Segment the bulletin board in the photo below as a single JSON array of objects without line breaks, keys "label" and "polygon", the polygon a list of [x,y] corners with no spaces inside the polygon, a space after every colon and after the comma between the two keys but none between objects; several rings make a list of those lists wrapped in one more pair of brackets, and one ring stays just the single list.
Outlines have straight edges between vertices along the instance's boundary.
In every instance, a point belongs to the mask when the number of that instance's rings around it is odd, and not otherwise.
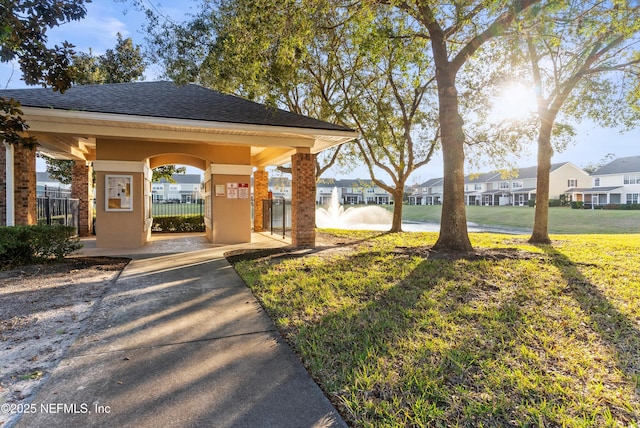
[{"label": "bulletin board", "polygon": [[105,175],[105,211],[133,211],[133,175]]}]

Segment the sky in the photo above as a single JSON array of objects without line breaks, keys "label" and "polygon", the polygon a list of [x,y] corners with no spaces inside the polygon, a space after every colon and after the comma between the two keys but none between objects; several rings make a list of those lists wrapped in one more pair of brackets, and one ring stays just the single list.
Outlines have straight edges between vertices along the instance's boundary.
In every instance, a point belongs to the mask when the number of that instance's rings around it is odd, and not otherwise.
[{"label": "sky", "polygon": [[[103,54],[107,49],[115,48],[118,31],[124,38],[131,37],[135,45],[145,45],[142,28],[145,17],[126,0],[93,0],[87,7],[87,14],[83,20],[67,23],[48,32],[50,46],[66,40],[75,45],[78,52],[88,52],[90,47],[95,55]],[[578,133],[573,143],[562,152],[554,155],[552,162],[571,162],[580,167],[596,163],[611,153],[618,157],[640,155],[640,128],[624,133],[616,129],[602,128],[591,123],[582,123],[577,127]],[[196,7],[186,0],[143,0],[163,15],[178,21]],[[0,64],[0,88],[24,88],[24,84],[20,79],[20,71],[18,65]],[[408,184],[419,183],[442,175],[442,158],[438,154],[429,164],[414,173]],[[369,178],[365,167],[358,167],[347,173],[333,169],[325,173],[322,177],[345,178]],[[529,151],[516,160],[517,165],[523,167],[536,165],[536,143],[532,141]],[[145,74],[146,80],[158,80],[160,75],[159,69],[150,66]],[[38,171],[44,171],[44,162],[38,162]],[[494,168],[488,165],[481,171],[488,171]]]}]

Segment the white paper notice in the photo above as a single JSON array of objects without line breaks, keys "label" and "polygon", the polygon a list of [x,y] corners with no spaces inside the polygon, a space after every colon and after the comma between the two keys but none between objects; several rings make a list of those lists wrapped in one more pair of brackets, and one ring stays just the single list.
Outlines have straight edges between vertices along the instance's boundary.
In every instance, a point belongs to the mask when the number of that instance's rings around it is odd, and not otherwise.
[{"label": "white paper notice", "polygon": [[227,183],[227,198],[230,199],[237,199],[238,197],[238,183]]}]

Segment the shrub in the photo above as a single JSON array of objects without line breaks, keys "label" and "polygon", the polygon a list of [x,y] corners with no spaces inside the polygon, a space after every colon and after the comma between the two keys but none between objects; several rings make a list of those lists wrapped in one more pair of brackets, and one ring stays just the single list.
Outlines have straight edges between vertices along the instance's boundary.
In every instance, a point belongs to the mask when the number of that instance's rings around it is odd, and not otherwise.
[{"label": "shrub", "polygon": [[560,199],[549,199],[549,207],[560,207],[562,204]]},{"label": "shrub", "polygon": [[155,232],[201,232],[205,231],[204,218],[203,216],[184,217],[178,216],[172,216],[168,217],[154,217],[152,230]]},{"label": "shrub", "polygon": [[529,199],[527,202],[528,206],[531,207],[535,207],[535,199]]},{"label": "shrub", "polygon": [[65,226],[11,226],[9,227],[0,227],[0,267],[4,268],[8,267],[54,260],[60,260],[72,252],[82,248],[74,228]]},{"label": "shrub", "polygon": [[582,209],[583,207],[583,202],[579,201],[572,201],[571,204],[570,203],[572,209]]}]

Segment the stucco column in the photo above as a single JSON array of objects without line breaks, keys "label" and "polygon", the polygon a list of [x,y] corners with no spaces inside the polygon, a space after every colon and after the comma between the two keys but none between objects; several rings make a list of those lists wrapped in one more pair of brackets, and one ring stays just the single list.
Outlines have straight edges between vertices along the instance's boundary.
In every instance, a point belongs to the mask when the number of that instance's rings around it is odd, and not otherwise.
[{"label": "stucco column", "polygon": [[13,147],[14,153],[14,193],[15,197],[14,201],[15,225],[33,225],[37,223],[36,181],[36,153],[35,149],[17,146]]},{"label": "stucco column", "polygon": [[261,232],[265,230],[263,222],[263,201],[268,199],[268,184],[269,176],[268,171],[265,170],[263,166],[254,172],[254,232]]},{"label": "stucco column", "polygon": [[78,232],[80,236],[88,236],[91,232],[93,216],[91,184],[92,184],[92,167],[85,161],[75,161],[72,171],[71,197],[79,200],[79,209]]},{"label": "stucco column", "polygon": [[311,247],[315,246],[315,212],[316,208],[315,203],[316,189],[315,166],[315,155],[308,153],[297,153],[291,156],[292,162],[292,245],[302,247]]}]

